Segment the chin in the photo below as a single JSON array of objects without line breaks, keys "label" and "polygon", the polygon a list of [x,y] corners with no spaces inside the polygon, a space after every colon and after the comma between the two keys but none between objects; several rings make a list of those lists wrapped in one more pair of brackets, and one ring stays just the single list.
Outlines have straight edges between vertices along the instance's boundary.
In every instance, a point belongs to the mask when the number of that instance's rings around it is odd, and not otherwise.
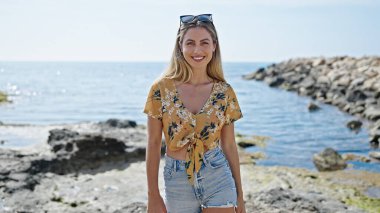
[{"label": "chin", "polygon": [[197,63],[195,62],[189,63],[191,67],[196,69],[203,68],[207,68],[207,66],[210,61],[205,61],[201,63]]}]

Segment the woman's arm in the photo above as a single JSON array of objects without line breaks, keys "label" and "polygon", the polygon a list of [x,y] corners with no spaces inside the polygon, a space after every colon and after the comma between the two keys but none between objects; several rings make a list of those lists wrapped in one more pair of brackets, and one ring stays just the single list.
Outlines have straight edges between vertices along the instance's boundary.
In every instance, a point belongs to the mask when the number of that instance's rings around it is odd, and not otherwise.
[{"label": "woman's arm", "polygon": [[148,132],[148,142],[146,150],[146,168],[148,188],[148,212],[156,211],[159,212],[166,212],[165,206],[159,191],[158,182],[158,176],[159,166],[161,155],[162,131],[162,122],[159,120],[148,116],[147,128]]},{"label": "woman's arm", "polygon": [[[228,125],[224,125],[221,132],[221,147],[229,163],[231,170],[233,176],[235,181],[237,191],[238,201],[239,202],[244,202],[243,199],[243,193],[241,180],[240,171],[240,165],[239,158],[237,150],[236,141],[235,143],[234,124],[232,123]],[[243,204],[244,206],[244,203],[240,203]]]}]

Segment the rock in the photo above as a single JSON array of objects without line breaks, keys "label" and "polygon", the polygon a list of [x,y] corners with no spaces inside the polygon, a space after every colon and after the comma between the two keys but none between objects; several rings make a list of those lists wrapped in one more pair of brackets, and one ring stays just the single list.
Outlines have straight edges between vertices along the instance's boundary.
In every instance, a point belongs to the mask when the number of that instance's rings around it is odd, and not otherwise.
[{"label": "rock", "polygon": [[76,132],[66,129],[54,129],[49,131],[48,144],[54,146],[54,142],[59,141],[65,141],[76,137],[80,135],[78,134],[80,133]]},{"label": "rock", "polygon": [[377,149],[379,147],[380,139],[380,134],[376,134],[378,135],[374,135],[370,136],[370,144],[373,148]]},{"label": "rock", "polygon": [[247,80],[254,79],[259,80],[263,80],[265,68],[263,67],[261,68],[260,68],[256,71],[250,74],[244,75],[243,74],[243,78]]},{"label": "rock", "polygon": [[364,111],[364,116],[368,119],[374,121],[379,120],[380,118],[380,108],[372,107],[369,108]]},{"label": "rock", "polygon": [[316,67],[324,64],[325,63],[325,59],[321,58],[316,58],[318,59],[313,60],[312,65],[314,67]]},{"label": "rock", "polygon": [[255,76],[258,74],[254,73],[249,73],[251,74],[243,75],[242,77],[243,79],[248,80],[255,79]]},{"label": "rock", "polygon": [[248,137],[243,135],[237,134],[235,136],[235,140],[236,142],[240,147],[245,148],[255,146],[264,147],[266,146],[266,142],[270,139],[270,137],[264,136],[252,135],[254,136]]},{"label": "rock", "polygon": [[314,154],[313,158],[313,162],[316,167],[319,171],[333,171],[345,169],[347,166],[346,162],[342,159],[341,155],[339,155],[336,151],[331,148],[326,148],[324,151],[318,154]]},{"label": "rock", "polygon": [[308,109],[311,113],[312,112],[316,111],[320,109],[320,107],[314,103],[310,102],[308,106]]},{"label": "rock", "polygon": [[267,79],[266,77],[264,81],[271,87],[277,87],[281,85],[284,81],[284,78],[280,77],[268,77]]},{"label": "rock", "polygon": [[8,100],[8,97],[6,93],[0,91],[0,103],[5,102],[9,101]]},{"label": "rock", "polygon": [[346,125],[348,129],[349,128],[351,130],[359,130],[361,128],[362,124],[362,122],[358,120],[351,120],[353,121],[349,121]]},{"label": "rock", "polygon": [[331,83],[328,77],[326,76],[320,76],[317,78],[317,82],[318,84],[322,84],[326,85],[326,86],[331,84]]},{"label": "rock", "polygon": [[315,81],[312,77],[308,77],[304,79],[303,80],[300,84],[300,87],[304,87],[306,89],[310,89],[315,85]]},{"label": "rock", "polygon": [[51,135],[49,137],[49,143],[52,147],[52,152],[56,154],[56,158],[51,160],[49,159],[43,159],[32,161],[31,166],[28,172],[34,174],[42,172],[51,172],[59,174],[66,174],[74,172],[82,172],[96,169],[107,164],[118,163],[124,163],[133,160],[143,160],[145,157],[145,145],[135,146],[129,145],[126,143],[115,138],[110,138],[95,134],[81,134],[65,129],[59,130],[50,131]]},{"label": "rock", "polygon": [[355,102],[365,100],[367,97],[367,95],[363,92],[359,90],[355,90],[353,91],[349,91],[351,92],[347,93],[347,99],[345,99],[349,102]]},{"label": "rock", "polygon": [[112,213],[143,213],[147,212],[147,208],[146,204],[145,204],[141,202],[135,202],[126,206],[120,210],[117,210]]},{"label": "rock", "polygon": [[380,199],[380,187],[376,187],[372,186],[373,187],[369,187],[365,192],[366,195],[371,198]]},{"label": "rock", "polygon": [[254,203],[249,202],[246,204],[246,208],[247,212],[289,212],[301,213],[324,212],[348,212],[352,213],[363,212],[356,209],[350,209],[341,202],[332,199],[324,196],[320,193],[316,192],[310,192],[306,193],[291,189],[284,189],[280,187],[278,187],[268,190],[264,190],[256,193],[251,196]]},{"label": "rock", "polygon": [[356,78],[352,80],[350,86],[353,87],[357,87],[363,85],[363,84],[366,79],[362,77],[358,77],[360,78]]},{"label": "rock", "polygon": [[351,82],[351,81],[350,77],[346,76],[342,76],[337,82],[338,87],[339,86],[348,87]]},{"label": "rock", "polygon": [[238,142],[238,145],[243,148],[251,147],[256,145],[257,144],[245,141],[240,141],[242,142]]},{"label": "rock", "polygon": [[127,120],[113,119],[109,119],[105,122],[101,122],[98,124],[103,125],[108,127],[117,128],[133,128],[137,126],[137,123],[135,121]]},{"label": "rock", "polygon": [[374,152],[369,152],[369,157],[373,158],[377,160],[380,160],[380,152],[378,152],[372,151]]},{"label": "rock", "polygon": [[371,161],[368,157],[364,156],[356,155],[351,153],[347,153],[342,155],[342,159],[345,161],[356,161],[363,162],[367,163]]}]

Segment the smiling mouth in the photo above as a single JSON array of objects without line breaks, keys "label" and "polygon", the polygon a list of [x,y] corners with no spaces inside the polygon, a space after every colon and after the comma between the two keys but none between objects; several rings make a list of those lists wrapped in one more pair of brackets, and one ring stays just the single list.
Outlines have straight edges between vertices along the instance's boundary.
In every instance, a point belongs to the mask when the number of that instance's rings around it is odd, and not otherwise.
[{"label": "smiling mouth", "polygon": [[206,57],[204,56],[200,57],[192,57],[193,60],[197,62],[203,61],[202,60]]}]

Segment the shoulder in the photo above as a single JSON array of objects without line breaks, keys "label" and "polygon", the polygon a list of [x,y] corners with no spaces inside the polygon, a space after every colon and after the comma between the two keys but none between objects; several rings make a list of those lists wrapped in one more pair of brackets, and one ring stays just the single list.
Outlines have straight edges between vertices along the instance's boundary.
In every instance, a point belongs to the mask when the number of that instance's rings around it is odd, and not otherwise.
[{"label": "shoulder", "polygon": [[230,84],[227,82],[220,81],[216,83],[218,84],[216,85],[219,85],[220,90],[226,93],[231,93],[229,92],[233,91],[233,89],[231,85],[232,84]]},{"label": "shoulder", "polygon": [[159,78],[155,79],[152,83],[151,87],[154,88],[159,89],[167,87],[168,83],[168,79],[169,80],[171,79],[163,78]]}]

